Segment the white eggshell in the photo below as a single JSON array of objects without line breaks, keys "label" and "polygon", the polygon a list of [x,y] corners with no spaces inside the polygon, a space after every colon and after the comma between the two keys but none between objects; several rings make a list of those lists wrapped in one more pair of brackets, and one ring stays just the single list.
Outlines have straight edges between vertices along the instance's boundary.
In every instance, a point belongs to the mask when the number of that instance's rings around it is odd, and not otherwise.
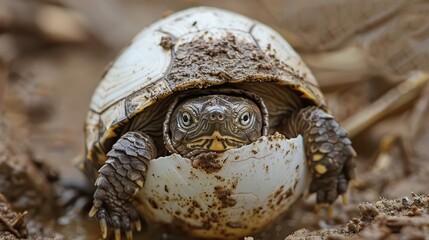
[{"label": "white eggshell", "polygon": [[217,168],[213,169],[194,165],[191,160],[175,154],[150,161],[145,183],[137,198],[142,214],[151,222],[161,223],[195,237],[214,238],[227,238],[243,236],[262,230],[283,215],[294,201],[302,196],[309,183],[309,175],[307,169],[303,145],[303,140],[301,136],[291,139],[287,139],[282,135],[277,133],[267,137],[262,137],[256,142],[237,149],[228,150],[209,160],[217,164]]}]

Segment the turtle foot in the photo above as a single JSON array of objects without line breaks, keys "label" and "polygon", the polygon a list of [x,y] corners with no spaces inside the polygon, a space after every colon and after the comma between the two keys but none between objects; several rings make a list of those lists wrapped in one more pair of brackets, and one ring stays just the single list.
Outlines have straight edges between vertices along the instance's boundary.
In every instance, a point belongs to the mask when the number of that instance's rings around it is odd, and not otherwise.
[{"label": "turtle foot", "polygon": [[106,239],[109,233],[114,233],[114,240],[121,240],[123,234],[125,235],[127,240],[133,240],[133,230],[141,231],[141,224],[138,213],[134,207],[130,202],[116,201],[109,200],[108,203],[106,202],[101,203],[101,206],[97,207],[100,203],[101,199],[96,199],[92,208],[89,214],[90,217],[96,216],[100,224],[101,232],[103,239]]},{"label": "turtle foot", "polygon": [[323,204],[324,203],[331,204],[337,199],[339,195],[346,193],[348,184],[355,176],[354,169],[355,167],[354,158],[356,154],[346,131],[342,128],[338,124],[331,115],[317,107],[311,106],[302,109],[290,118],[286,120],[282,129],[286,136],[294,137],[300,134],[303,136],[307,161],[313,176],[312,182],[310,188],[310,193],[316,193],[317,197],[317,203]]},{"label": "turtle foot", "polygon": [[308,128],[305,132],[306,150],[307,160],[312,169],[313,175],[313,180],[310,187],[310,192],[316,193],[318,203],[326,203],[331,204],[337,199],[339,195],[346,193],[349,181],[354,178],[354,167],[355,169],[354,157],[357,155],[351,145],[351,142],[347,136],[347,132],[339,126],[332,116],[317,108],[312,107],[303,112],[303,118],[307,123]]},{"label": "turtle foot", "polygon": [[148,161],[156,156],[156,150],[152,141],[146,134],[137,132],[128,132],[121,137],[113,146],[111,151],[107,155],[108,159],[104,165],[99,169],[99,175],[95,183],[96,189],[94,195],[93,206],[88,216],[96,216],[100,223],[103,238],[107,238],[109,230],[113,232],[116,240],[120,240],[123,233],[127,240],[133,239],[132,230],[141,231],[141,225],[138,212],[132,204],[133,198],[139,191],[143,185]]}]

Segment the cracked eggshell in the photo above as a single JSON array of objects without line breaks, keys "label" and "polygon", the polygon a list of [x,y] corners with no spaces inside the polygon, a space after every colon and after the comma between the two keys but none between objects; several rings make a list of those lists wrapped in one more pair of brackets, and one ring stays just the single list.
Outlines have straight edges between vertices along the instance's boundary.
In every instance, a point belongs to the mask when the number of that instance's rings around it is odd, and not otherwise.
[{"label": "cracked eggshell", "polygon": [[302,136],[287,140],[282,134],[276,134],[266,137],[262,137],[255,143],[207,157],[192,160],[175,154],[150,161],[146,180],[143,188],[137,197],[139,209],[149,222],[162,224],[172,229],[194,237],[215,238],[231,238],[243,236],[260,231],[283,215],[294,201],[303,195],[309,184],[310,180],[306,163]]}]

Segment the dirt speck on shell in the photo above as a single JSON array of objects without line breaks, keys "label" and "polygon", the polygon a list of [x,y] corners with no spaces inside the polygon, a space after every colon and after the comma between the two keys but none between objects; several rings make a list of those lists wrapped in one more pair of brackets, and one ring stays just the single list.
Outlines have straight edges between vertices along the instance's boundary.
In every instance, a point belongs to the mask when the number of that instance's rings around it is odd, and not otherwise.
[{"label": "dirt speck on shell", "polygon": [[212,152],[214,153],[202,153],[200,154],[192,160],[192,166],[195,168],[204,170],[207,173],[214,173],[219,171],[223,166],[223,164],[221,160],[217,158],[219,154]]},{"label": "dirt speck on shell", "polygon": [[220,201],[222,205],[222,207],[232,207],[236,205],[237,201],[232,197],[231,198],[232,193],[231,189],[221,186],[217,186],[213,189],[215,189],[215,194],[216,196]]},{"label": "dirt speck on shell", "polygon": [[175,44],[175,43],[172,37],[168,36],[163,36],[161,39],[160,43],[158,44],[165,50],[170,50]]},{"label": "dirt speck on shell", "polygon": [[226,225],[231,228],[245,228],[248,226],[242,222],[227,222]]}]

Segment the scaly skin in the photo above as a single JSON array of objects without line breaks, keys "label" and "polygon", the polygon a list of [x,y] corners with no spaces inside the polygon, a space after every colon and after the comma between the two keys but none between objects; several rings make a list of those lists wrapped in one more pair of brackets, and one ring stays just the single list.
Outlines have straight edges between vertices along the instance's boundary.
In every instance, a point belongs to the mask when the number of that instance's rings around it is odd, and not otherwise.
[{"label": "scaly skin", "polygon": [[[94,196],[94,206],[90,213],[91,216],[97,216],[101,226],[103,238],[107,237],[108,227],[113,229],[117,240],[121,239],[121,233],[125,233],[127,239],[132,239],[133,224],[137,231],[141,228],[138,214],[131,203],[133,197],[143,185],[149,160],[156,158],[156,151],[154,143],[148,135],[138,132],[127,132],[113,146],[111,151],[107,155],[108,159],[104,165],[100,168]],[[348,183],[354,176],[354,159],[355,153],[345,131],[341,128],[331,115],[316,107],[307,107],[294,114],[283,122],[282,127],[278,130],[288,137],[295,137],[299,134],[303,135],[307,160],[313,175],[310,191],[317,193],[317,203],[333,203],[339,195],[346,192]],[[222,115],[222,118],[232,117],[236,118],[241,115],[228,114],[221,112],[216,108],[216,116]],[[206,98],[199,98],[196,104],[204,102]],[[172,117],[182,116],[179,112]],[[208,109],[212,109],[213,105],[208,104]],[[206,114],[203,106],[201,113]],[[211,124],[218,124],[216,120]],[[210,111],[208,116],[213,116]],[[163,126],[168,127],[169,123]],[[173,128],[177,126],[173,124]]]},{"label": "scaly skin", "polygon": [[322,204],[326,203],[329,204],[333,203],[339,195],[344,194],[347,190],[348,182],[355,177],[354,168],[355,164],[353,159],[356,155],[345,130],[340,127],[333,117],[317,107],[311,106],[302,109],[284,121],[281,132],[288,137],[295,137],[300,134],[303,136],[307,160],[313,176],[310,188],[310,193],[317,193],[317,203]]},{"label": "scaly skin", "polygon": [[[201,153],[215,151],[219,152],[234,148],[237,148],[255,141],[264,133],[265,118],[263,108],[252,99],[242,96],[238,96],[218,94],[210,94],[187,99],[180,103],[171,105],[168,113],[164,125],[164,141],[170,152],[178,153],[186,157],[191,157]],[[185,124],[183,118],[186,113],[189,123]],[[241,119],[246,115],[245,122]]]},{"label": "scaly skin", "polygon": [[131,203],[132,198],[140,189],[143,185],[147,169],[148,161],[156,157],[156,149],[153,141],[148,135],[138,132],[128,132],[121,137],[113,146],[111,151],[107,155],[108,159],[104,165],[99,169],[99,175],[96,181],[96,189],[94,196],[93,207],[90,212],[90,216],[96,216],[100,223],[103,238],[107,238],[107,232],[108,228],[113,228],[115,235],[115,239],[121,239],[121,231],[126,234],[127,239],[132,239],[133,224],[137,231],[140,231],[141,227],[139,216],[137,212]]}]

